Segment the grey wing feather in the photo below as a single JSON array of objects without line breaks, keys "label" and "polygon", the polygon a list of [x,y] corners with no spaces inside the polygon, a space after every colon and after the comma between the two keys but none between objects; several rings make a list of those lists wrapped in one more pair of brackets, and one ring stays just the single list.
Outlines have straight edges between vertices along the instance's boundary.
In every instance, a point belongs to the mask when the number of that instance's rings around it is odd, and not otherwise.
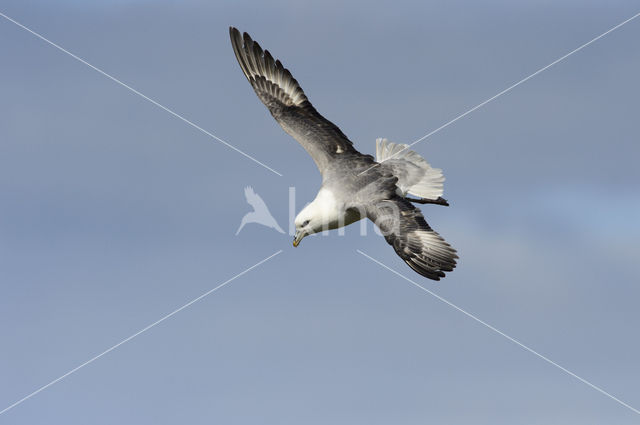
[{"label": "grey wing feather", "polygon": [[366,211],[368,216],[381,230],[387,242],[392,245],[397,254],[416,272],[432,280],[439,280],[455,268],[457,256],[456,252],[439,234],[432,230],[425,220],[420,210],[408,201],[398,196],[394,196],[390,199],[380,200],[367,206]]},{"label": "grey wing feather", "polygon": [[236,28],[230,27],[230,33],[231,43],[237,59],[242,70],[260,99],[267,107],[272,115],[285,131],[297,140],[310,155],[322,173],[328,163],[337,155],[349,152],[353,153],[357,152],[352,143],[339,128],[319,114],[309,101],[298,83],[288,70],[284,68],[279,60],[275,60],[267,50],[263,50],[247,33],[241,34]]}]

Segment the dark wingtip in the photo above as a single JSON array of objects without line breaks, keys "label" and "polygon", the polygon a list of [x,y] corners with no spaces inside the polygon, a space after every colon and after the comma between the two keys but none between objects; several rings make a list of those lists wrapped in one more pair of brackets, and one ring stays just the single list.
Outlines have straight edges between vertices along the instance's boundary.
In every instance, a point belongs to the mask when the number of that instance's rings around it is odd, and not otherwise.
[{"label": "dark wingtip", "polygon": [[243,39],[246,45],[248,45],[253,41],[250,35],[246,32],[242,33]]},{"label": "dark wingtip", "polygon": [[447,207],[450,206],[448,201],[445,199],[441,197],[438,197],[437,201],[440,205],[447,206]]},{"label": "dark wingtip", "polygon": [[[446,276],[443,270],[437,270],[427,269],[405,258],[405,263],[412,269],[417,273],[424,277],[434,281],[439,281]],[[446,271],[452,271],[452,269]]]},{"label": "dark wingtip", "polygon": [[242,38],[238,29],[230,25],[229,30],[229,34],[232,45],[237,45],[239,40],[241,46],[242,42]]}]

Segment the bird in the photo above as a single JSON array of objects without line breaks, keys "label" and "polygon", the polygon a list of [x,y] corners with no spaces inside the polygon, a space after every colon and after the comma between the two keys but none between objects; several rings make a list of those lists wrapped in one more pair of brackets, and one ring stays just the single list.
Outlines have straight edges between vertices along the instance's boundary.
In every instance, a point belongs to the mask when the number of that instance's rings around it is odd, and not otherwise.
[{"label": "bird", "polygon": [[303,208],[295,218],[295,233],[292,246],[297,247],[303,238],[316,233],[339,228],[366,218],[374,222],[396,253],[412,270],[429,279],[439,280],[456,267],[458,256],[456,250],[428,225],[421,211],[413,204],[432,204],[448,206],[448,201],[442,198],[444,178],[440,169],[433,168],[417,153],[408,149],[408,145],[381,139],[376,140],[376,160],[372,155],[362,154],[354,146],[352,141],[334,124],[322,116],[314,107],[297,81],[279,59],[275,59],[245,32],[241,34],[238,29],[231,26],[229,30],[232,47],[239,65],[258,97],[281,127],[301,145],[312,158],[322,176],[322,184],[314,200]]},{"label": "bird", "polygon": [[278,224],[274,217],[273,217],[263,199],[255,192],[251,186],[246,186],[244,192],[247,203],[252,206],[254,210],[244,215],[241,221],[241,223],[235,235],[238,235],[246,223],[257,223],[276,230],[280,233],[284,233],[284,231]]}]

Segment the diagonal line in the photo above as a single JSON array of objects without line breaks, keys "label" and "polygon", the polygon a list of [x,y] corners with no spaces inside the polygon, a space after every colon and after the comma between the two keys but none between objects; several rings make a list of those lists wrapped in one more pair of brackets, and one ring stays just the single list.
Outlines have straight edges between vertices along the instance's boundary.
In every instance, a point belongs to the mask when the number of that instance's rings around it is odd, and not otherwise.
[{"label": "diagonal line", "polygon": [[[482,102],[458,116],[430,132],[391,155],[383,161],[379,161],[381,163],[393,158],[405,150],[433,135],[471,113],[496,99],[506,93],[539,74],[586,47],[605,36],[626,24],[639,16],[640,16],[640,12],[606,31],[554,61],[531,74],[486,100]],[[379,163],[372,166],[359,174],[360,175],[376,167]]]},{"label": "diagonal line", "polygon": [[281,249],[273,254],[241,272],[224,282],[194,299],[149,325],[145,327],[128,337],[104,351],[50,382],[0,411],[0,415],[15,407],[44,390],[60,381],[79,370],[112,351],[169,318],[207,296],[230,283],[241,276],[264,263],[283,252]]},{"label": "diagonal line", "polygon": [[370,256],[358,249],[357,252],[412,284],[413,285],[436,298],[446,304],[452,307],[465,315],[516,344],[522,348],[538,357],[582,382],[597,391],[636,413],[640,415],[640,411],[617,398],[599,387],[558,364],[512,337],[508,335],[470,313],[457,306],[444,298],[420,285],[411,279]]},{"label": "diagonal line", "polygon": [[109,74],[60,46],[8,16],[0,12],[0,16],[32,34],[50,45],[63,52],[118,84],[172,115],[196,129],[221,143],[254,162],[258,164],[279,176],[283,176],[282,174],[253,157],[210,132],[197,125],[179,114],[168,108]]}]

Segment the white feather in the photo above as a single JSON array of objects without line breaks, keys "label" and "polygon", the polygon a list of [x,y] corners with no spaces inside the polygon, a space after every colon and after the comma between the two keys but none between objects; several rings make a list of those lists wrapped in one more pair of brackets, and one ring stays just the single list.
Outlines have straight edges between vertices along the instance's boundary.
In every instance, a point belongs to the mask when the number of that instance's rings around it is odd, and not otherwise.
[{"label": "white feather", "polygon": [[442,173],[442,170],[431,167],[429,163],[417,153],[409,149],[407,144],[399,144],[393,143],[383,138],[376,139],[376,160],[391,166],[398,180],[398,186],[405,196],[408,193],[422,198],[434,200],[443,195],[443,183],[445,179]]}]

